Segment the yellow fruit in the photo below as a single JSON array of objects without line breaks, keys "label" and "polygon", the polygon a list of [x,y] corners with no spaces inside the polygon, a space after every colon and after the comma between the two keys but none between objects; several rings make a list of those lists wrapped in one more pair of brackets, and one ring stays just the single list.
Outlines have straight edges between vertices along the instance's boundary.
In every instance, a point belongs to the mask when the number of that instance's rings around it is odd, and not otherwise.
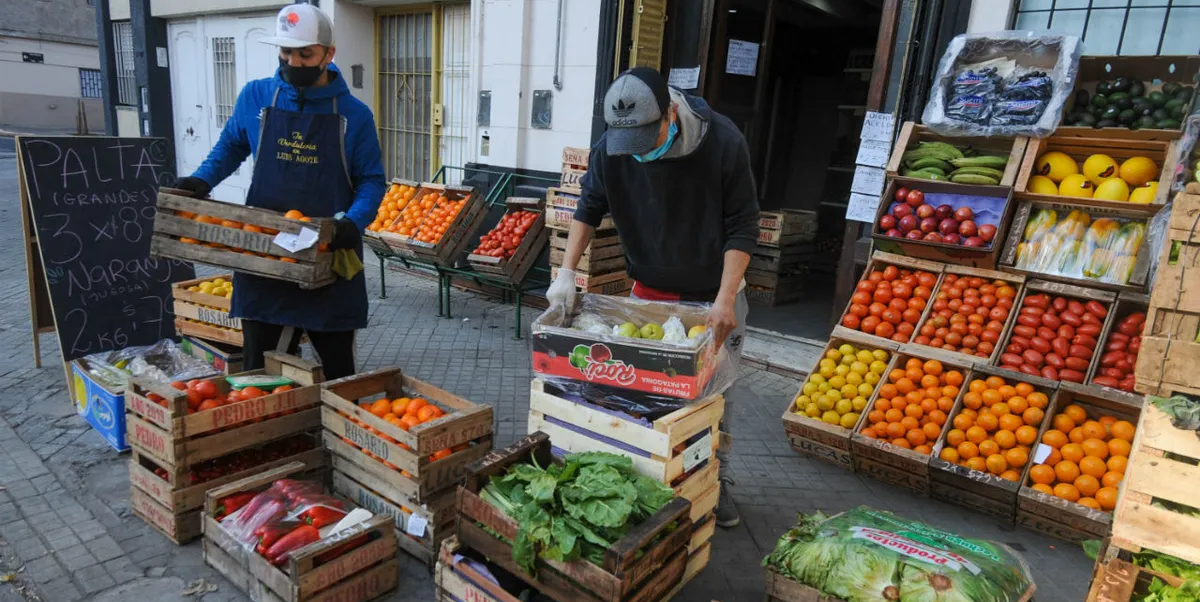
[{"label": "yellow fruit", "polygon": [[836,402],[834,406],[834,411],[836,411],[839,415],[843,415],[853,411],[853,405],[851,399],[843,399]]},{"label": "yellow fruit", "polygon": [[1119,178],[1113,178],[1103,181],[1096,187],[1093,198],[1112,201],[1128,201],[1130,193],[1128,184],[1123,180]]},{"label": "yellow fruit", "polygon": [[866,407],[868,402],[868,398],[860,395],[853,398],[852,403],[853,409],[855,412],[859,412],[863,411]]},{"label": "yellow fruit", "polygon": [[1094,191],[1094,187],[1092,183],[1088,178],[1081,174],[1072,174],[1065,177],[1062,181],[1059,187],[1059,195],[1071,197],[1092,198]]},{"label": "yellow fruit", "polygon": [[813,403],[808,406],[805,411],[806,415],[812,418],[821,418],[822,412],[816,403]]},{"label": "yellow fruit", "polygon": [[1083,173],[1093,184],[1098,185],[1104,181],[1113,178],[1120,178],[1120,173],[1119,168],[1115,160],[1110,156],[1103,154],[1095,154],[1088,157],[1085,161],[1083,167]]},{"label": "yellow fruit", "polygon": [[841,416],[835,411],[830,410],[824,412],[821,419],[826,423],[836,425],[840,425],[841,420]]},{"label": "yellow fruit", "polygon": [[842,356],[854,355],[858,352],[854,347],[848,344],[842,344],[838,349]]},{"label": "yellow fruit", "polygon": [[887,365],[884,361],[876,360],[869,364],[870,371],[878,375],[882,375],[887,369]]},{"label": "yellow fruit", "polygon": [[1147,157],[1137,156],[1129,159],[1122,163],[1119,169],[1120,177],[1124,180],[1132,187],[1136,188],[1144,185],[1157,178],[1159,174],[1159,169],[1156,163],[1151,159]]},{"label": "yellow fruit", "polygon": [[868,350],[859,350],[856,355],[857,360],[866,364],[870,364],[874,359],[874,355]]},{"label": "yellow fruit", "polygon": [[1058,187],[1053,180],[1046,176],[1038,175],[1034,175],[1030,180],[1028,184],[1028,189],[1030,193],[1049,195],[1058,195]]},{"label": "yellow fruit", "polygon": [[839,350],[835,349],[830,349],[826,352],[825,357],[834,361],[840,361],[842,355]]},{"label": "yellow fruit", "polygon": [[883,350],[873,350],[872,354],[877,361],[885,362],[889,359],[889,355],[887,351]]},{"label": "yellow fruit", "polygon": [[1142,204],[1150,204],[1153,202],[1158,190],[1158,182],[1151,182],[1146,185],[1135,188],[1130,194],[1129,199],[1129,203]]},{"label": "yellow fruit", "polygon": [[860,415],[854,412],[848,412],[850,413],[843,414],[840,419],[840,426],[849,429],[853,428],[857,423],[859,416]]},{"label": "yellow fruit", "polygon": [[819,410],[823,411],[830,411],[834,408],[835,400],[831,400],[828,396],[822,395],[816,399],[816,404]]},{"label": "yellow fruit", "polygon": [[1078,165],[1071,157],[1064,153],[1056,151],[1052,151],[1045,154],[1037,160],[1035,167],[1035,174],[1045,176],[1055,183],[1058,183],[1071,174],[1077,174],[1079,171]]}]

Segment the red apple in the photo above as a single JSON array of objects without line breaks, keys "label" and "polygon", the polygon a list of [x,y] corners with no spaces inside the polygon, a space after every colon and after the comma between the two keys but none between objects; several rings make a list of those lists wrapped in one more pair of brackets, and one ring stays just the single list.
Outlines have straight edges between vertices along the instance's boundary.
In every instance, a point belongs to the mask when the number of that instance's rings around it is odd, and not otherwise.
[{"label": "red apple", "polygon": [[938,206],[935,210],[935,215],[939,220],[943,220],[952,217],[954,211],[952,207],[946,204],[943,204]]},{"label": "red apple", "polygon": [[902,219],[913,214],[913,208],[902,202],[901,203],[892,208],[892,214],[898,219]]},{"label": "red apple", "polygon": [[938,225],[938,231],[944,235],[958,231],[960,224],[951,218],[945,218],[940,221]]},{"label": "red apple", "polygon": [[958,233],[965,238],[975,237],[978,231],[974,221],[968,220],[961,222],[958,228]]},{"label": "red apple", "polygon": [[896,202],[903,203],[907,202],[907,197],[909,193],[908,189],[904,187],[898,187],[895,192],[895,198]]},{"label": "red apple", "polygon": [[894,237],[901,238],[905,235],[897,228],[893,228],[886,231],[885,235],[889,237]]},{"label": "red apple", "polygon": [[934,217],[935,209],[931,206],[927,204],[922,204],[916,208],[916,214],[918,218],[923,219],[930,217]]},{"label": "red apple", "polygon": [[905,238],[914,240],[918,240],[923,239],[924,233],[918,229],[915,229],[908,232],[905,236]]},{"label": "red apple", "polygon": [[950,244],[961,244],[962,238],[957,232],[950,232],[952,233],[945,234],[943,238],[943,242]]},{"label": "red apple", "polygon": [[894,216],[886,214],[880,218],[879,223],[880,229],[884,231],[896,228],[897,219]]},{"label": "red apple", "polygon": [[963,240],[962,245],[966,247],[981,247],[985,245],[982,239],[976,236],[970,236],[972,237],[967,237]]},{"label": "red apple", "polygon": [[974,214],[973,210],[969,207],[961,207],[954,212],[954,217],[957,221],[962,222],[974,219]]},{"label": "red apple", "polygon": [[936,218],[930,217],[926,217],[920,221],[919,225],[920,231],[927,233],[932,232],[937,230],[938,224]]},{"label": "red apple", "polygon": [[926,234],[923,238],[924,241],[934,242],[941,243],[944,241],[942,233],[937,232],[931,232]]},{"label": "red apple", "polygon": [[906,197],[906,203],[914,208],[918,207],[924,203],[924,194],[922,191],[914,189],[914,190],[909,191]]},{"label": "red apple", "polygon": [[985,242],[990,242],[995,238],[997,231],[997,226],[990,224],[986,224],[978,226],[978,236]]},{"label": "red apple", "polygon": [[898,225],[901,230],[907,232],[916,230],[919,224],[919,220],[913,215],[906,215],[899,220]]}]

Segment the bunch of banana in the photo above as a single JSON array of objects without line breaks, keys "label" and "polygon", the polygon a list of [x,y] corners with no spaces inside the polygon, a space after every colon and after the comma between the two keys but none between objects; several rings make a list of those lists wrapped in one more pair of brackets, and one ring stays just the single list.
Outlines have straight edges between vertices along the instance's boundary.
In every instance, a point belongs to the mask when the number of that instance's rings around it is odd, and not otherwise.
[{"label": "bunch of banana", "polygon": [[902,156],[902,168],[900,175],[906,177],[971,184],[998,185],[1003,175],[1003,170],[1008,161],[1007,157],[984,155],[976,155],[972,148],[961,149],[948,143],[936,141],[921,141],[915,148],[905,151]]}]

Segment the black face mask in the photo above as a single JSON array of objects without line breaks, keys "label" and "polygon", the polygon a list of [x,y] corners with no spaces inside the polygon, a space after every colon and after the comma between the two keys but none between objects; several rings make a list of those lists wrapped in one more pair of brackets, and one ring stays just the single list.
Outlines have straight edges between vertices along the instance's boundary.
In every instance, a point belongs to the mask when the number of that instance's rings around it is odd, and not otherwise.
[{"label": "black face mask", "polygon": [[305,88],[310,87],[315,84],[325,70],[325,67],[319,66],[302,66],[296,67],[289,65],[285,59],[280,58],[280,75],[284,81],[298,88]]}]

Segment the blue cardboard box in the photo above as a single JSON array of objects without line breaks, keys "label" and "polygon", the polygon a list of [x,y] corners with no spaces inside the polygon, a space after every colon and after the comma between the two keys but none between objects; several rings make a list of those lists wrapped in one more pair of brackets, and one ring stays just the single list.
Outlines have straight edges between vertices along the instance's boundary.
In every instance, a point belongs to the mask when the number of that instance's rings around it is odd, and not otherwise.
[{"label": "blue cardboard box", "polygon": [[95,380],[88,374],[86,360],[75,360],[72,364],[74,379],[74,397],[77,413],[82,417],[118,451],[124,452],[130,449],[126,439],[126,422],[124,396],[124,390],[115,391]]}]

